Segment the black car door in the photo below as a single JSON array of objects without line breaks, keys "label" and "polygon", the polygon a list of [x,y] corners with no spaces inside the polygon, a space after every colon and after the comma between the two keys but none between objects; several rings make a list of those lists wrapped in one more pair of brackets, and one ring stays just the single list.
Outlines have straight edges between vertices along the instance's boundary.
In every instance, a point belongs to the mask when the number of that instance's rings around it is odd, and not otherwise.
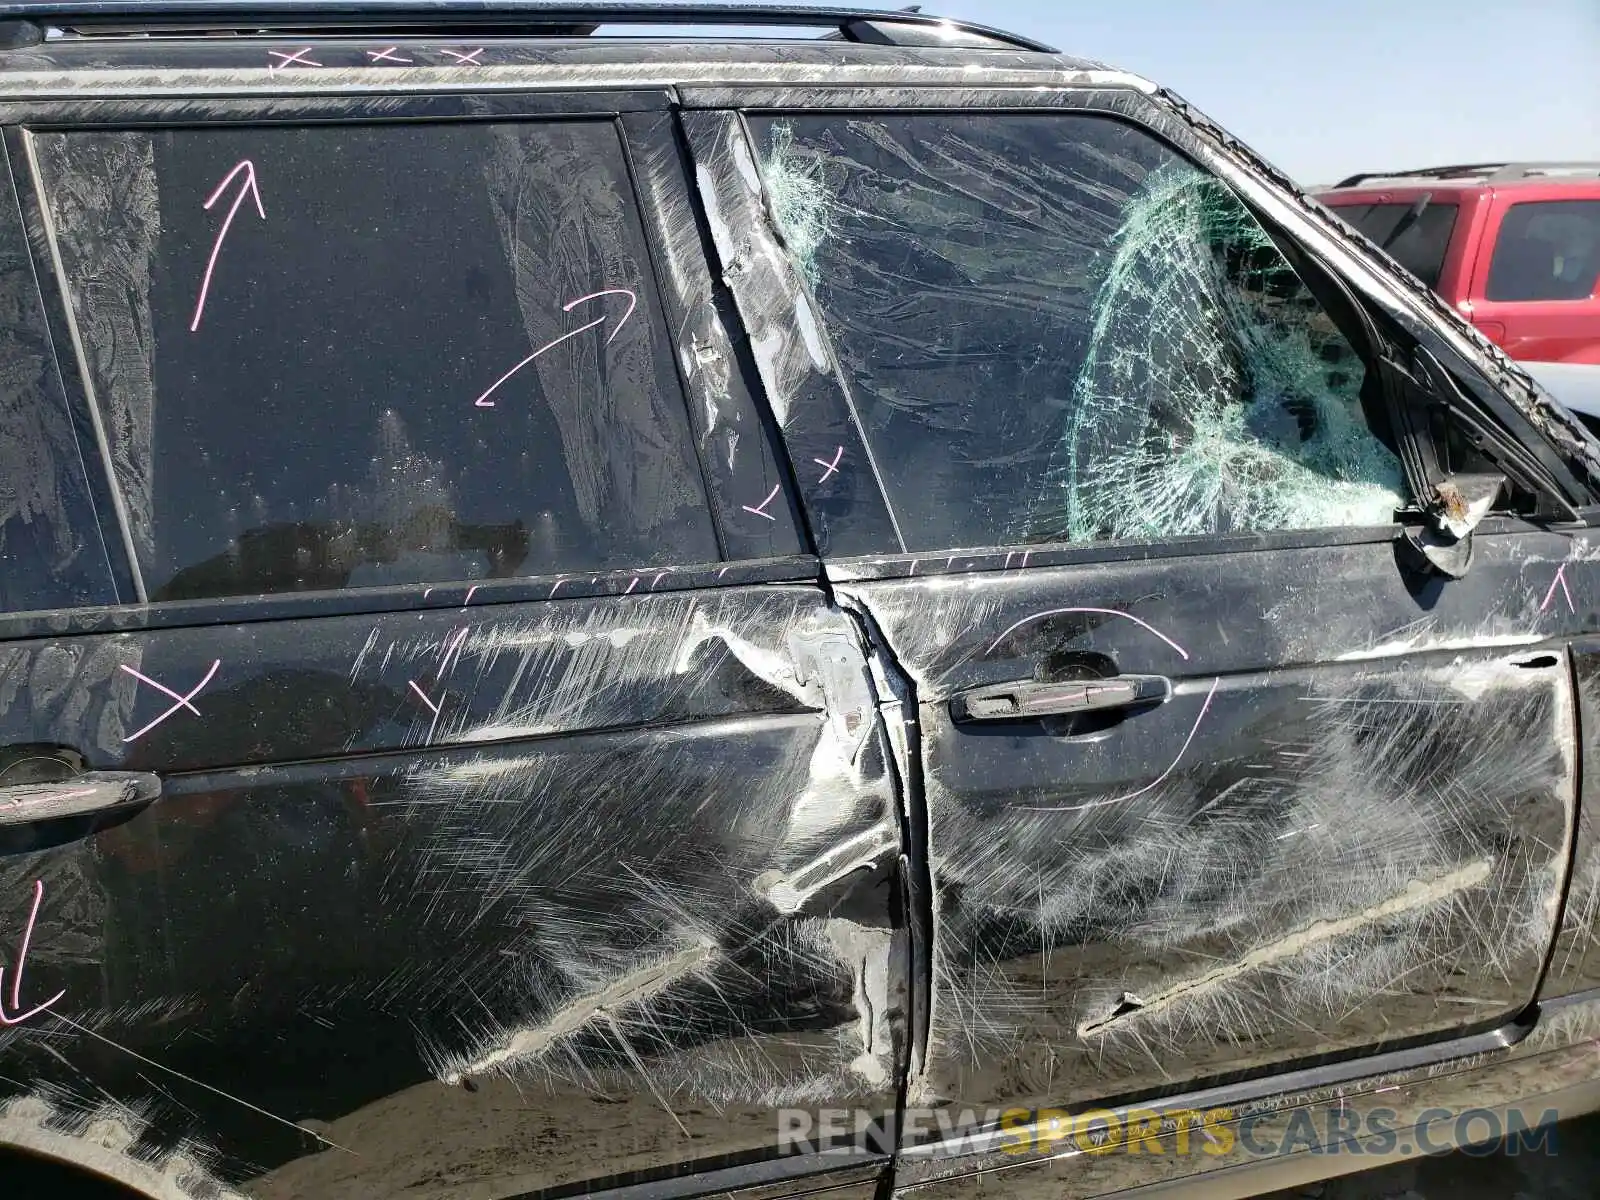
[{"label": "black car door", "polygon": [[[757,344],[833,586],[900,669],[921,737],[911,830],[923,866],[927,947],[900,1184],[1015,1162],[1017,1149],[1074,1151],[1070,1126],[1033,1115],[1181,1098],[1217,1080],[1270,1076],[1317,1061],[1361,1073],[1363,1055],[1496,1028],[1532,1003],[1553,935],[1569,853],[1578,769],[1568,637],[1594,618],[1572,598],[1590,535],[1571,518],[1588,491],[1488,382],[1465,337],[1430,318],[1401,321],[1353,295],[1404,291],[1325,233],[1316,235],[1304,212],[1193,131],[1172,107],[1132,91],[954,91],[696,92],[689,120],[702,185],[725,220],[718,248]],[[1518,476],[1474,483],[1476,532],[1457,539],[1422,520],[1421,446],[1445,491],[1472,472]],[[1425,373],[1456,412],[1407,433]],[[1149,1172],[1187,1169],[1156,1155]]]},{"label": "black car door", "polygon": [[802,1098],[891,1107],[903,1069],[904,929],[896,890],[901,824],[889,751],[856,623],[828,602],[712,291],[663,94],[269,101],[208,111],[133,102],[7,110],[10,175],[0,193],[6,377],[0,395],[0,532],[8,571],[0,586],[0,1142],[110,1174],[152,1195],[292,1197],[491,1196],[658,1181],[654,1192],[875,1186],[885,1155],[844,1162],[780,1154],[777,1110]]}]

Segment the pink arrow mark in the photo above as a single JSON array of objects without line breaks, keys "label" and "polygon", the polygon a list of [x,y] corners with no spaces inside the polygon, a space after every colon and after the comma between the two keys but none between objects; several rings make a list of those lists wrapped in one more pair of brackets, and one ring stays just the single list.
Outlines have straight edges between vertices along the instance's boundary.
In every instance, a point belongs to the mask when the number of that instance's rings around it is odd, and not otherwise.
[{"label": "pink arrow mark", "polygon": [[[17,1011],[21,1008],[20,996],[28,951],[43,895],[43,880],[36,880],[34,886],[34,900],[15,963],[10,994],[10,1008]],[[50,999],[25,1012],[8,1012],[4,995],[0,993],[0,1025],[9,1026],[18,1025],[47,1010],[64,997],[63,990]],[[4,967],[0,967],[0,986],[3,986]]]},{"label": "pink arrow mark", "polygon": [[247,159],[238,163],[224,178],[204,204],[204,208],[209,211],[227,188],[242,172],[245,178],[221,226],[208,262],[200,290],[196,309],[191,325],[191,332],[196,331],[200,324],[214,270],[221,248],[235,217],[247,194],[253,195],[261,219],[266,219],[258,187],[253,163]]},{"label": "pink arrow mark", "polygon": [[[542,355],[556,346],[588,330],[604,323],[607,318],[602,316],[546,344],[518,363],[490,386],[475,402],[475,407],[495,407],[494,402],[488,398],[503,384]],[[628,308],[605,341],[609,345],[633,314],[637,305],[637,298],[633,291],[623,288],[609,288],[589,294],[569,302],[563,306],[563,312],[569,312],[578,305],[607,295],[622,295],[628,298]]]}]

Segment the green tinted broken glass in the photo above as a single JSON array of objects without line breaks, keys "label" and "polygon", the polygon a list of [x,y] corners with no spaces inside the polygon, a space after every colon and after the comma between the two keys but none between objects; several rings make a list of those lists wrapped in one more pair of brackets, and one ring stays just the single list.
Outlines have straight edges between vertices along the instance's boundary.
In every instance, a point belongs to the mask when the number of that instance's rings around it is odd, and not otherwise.
[{"label": "green tinted broken glass", "polygon": [[1364,365],[1256,220],[1223,183],[1183,163],[1152,173],[1126,207],[1092,311],[1090,345],[1076,383],[1067,428],[1050,464],[1027,537],[1082,541],[1388,523],[1403,502],[1402,470],[1397,458],[1369,429],[1360,403]]}]

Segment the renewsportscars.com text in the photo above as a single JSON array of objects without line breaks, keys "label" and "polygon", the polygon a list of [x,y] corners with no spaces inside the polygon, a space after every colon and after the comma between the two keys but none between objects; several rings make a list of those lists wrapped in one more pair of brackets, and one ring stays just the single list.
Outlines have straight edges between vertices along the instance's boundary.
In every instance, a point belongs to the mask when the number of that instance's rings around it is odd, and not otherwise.
[{"label": "renewsportscars.com text", "polygon": [[1410,1116],[1388,1108],[1327,1107],[1287,1113],[1265,1111],[1240,1114],[1231,1108],[1156,1110],[1151,1109],[1067,1111],[1058,1109],[908,1109],[898,1115],[861,1109],[780,1109],[778,1147],[789,1153],[848,1149],[887,1154],[899,1145],[930,1141],[950,1144],[952,1149],[996,1149],[1019,1156],[1075,1152],[1220,1156],[1241,1152],[1255,1158],[1303,1153],[1366,1155],[1429,1155],[1459,1150],[1467,1154],[1556,1154],[1558,1110],[1540,1111],[1430,1108]]}]

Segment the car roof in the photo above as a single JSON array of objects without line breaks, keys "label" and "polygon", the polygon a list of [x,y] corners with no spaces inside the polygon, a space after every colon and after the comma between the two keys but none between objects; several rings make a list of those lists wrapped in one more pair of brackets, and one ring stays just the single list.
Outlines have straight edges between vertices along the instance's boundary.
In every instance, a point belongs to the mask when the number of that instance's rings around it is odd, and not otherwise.
[{"label": "car roof", "polygon": [[1053,54],[1054,48],[1034,39],[974,23],[922,13],[920,4],[896,10],[770,4],[597,2],[560,3],[547,0],[174,0],[2,0],[0,18],[82,35],[148,34],[152,29],[167,32],[262,34],[278,30],[306,31],[369,28],[386,25],[435,30],[453,25],[494,26],[509,34],[585,36],[604,26],[695,25],[757,27],[770,26],[826,28],[836,40],[909,45],[992,45]]},{"label": "car roof", "polygon": [[[1029,38],[917,11],[732,4],[543,3],[526,0],[235,0],[0,0],[0,97],[12,100],[114,94],[242,95],[294,91],[367,91],[376,88],[467,85],[468,78],[440,62],[419,61],[401,70],[367,64],[358,47],[375,39],[481,42],[491,48],[470,80],[472,88],[627,88],[703,84],[994,87],[1120,87],[1155,93],[1154,83],[1095,61],[1063,55]],[[271,71],[270,46],[311,42],[333,54],[315,70]]]},{"label": "car roof", "polygon": [[1465,190],[1487,187],[1525,186],[1600,183],[1600,162],[1583,161],[1536,162],[1531,161],[1450,165],[1390,172],[1368,172],[1349,176],[1324,191],[1363,190],[1383,189],[1387,191],[1446,187]]}]

